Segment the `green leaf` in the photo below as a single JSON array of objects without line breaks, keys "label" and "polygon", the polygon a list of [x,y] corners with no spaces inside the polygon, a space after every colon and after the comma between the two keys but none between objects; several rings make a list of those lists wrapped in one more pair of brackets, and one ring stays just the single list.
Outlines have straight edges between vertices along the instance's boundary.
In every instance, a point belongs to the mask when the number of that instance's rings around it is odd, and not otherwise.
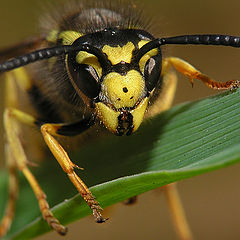
[{"label": "green leaf", "polygon": [[[78,172],[82,178],[87,184],[103,208],[128,198],[175,181],[227,166],[240,160],[240,89],[232,92],[226,92],[210,98],[177,106],[151,120],[146,121],[138,132],[129,137],[100,137],[90,144],[84,146],[76,153],[71,156],[74,162],[85,168],[83,172]],[[65,175],[54,160],[48,161],[40,168],[34,171],[47,194],[51,206],[57,204],[52,210],[62,224],[67,224],[92,213],[78,194],[70,199],[68,198],[77,192],[71,185]],[[23,184],[18,205],[17,215],[11,230],[7,238],[24,239],[35,237],[50,230],[41,217],[36,218],[39,213],[37,202],[25,180],[23,180]],[[0,174],[0,196],[6,195],[6,179],[5,173]],[[4,203],[0,202],[1,208]]]}]

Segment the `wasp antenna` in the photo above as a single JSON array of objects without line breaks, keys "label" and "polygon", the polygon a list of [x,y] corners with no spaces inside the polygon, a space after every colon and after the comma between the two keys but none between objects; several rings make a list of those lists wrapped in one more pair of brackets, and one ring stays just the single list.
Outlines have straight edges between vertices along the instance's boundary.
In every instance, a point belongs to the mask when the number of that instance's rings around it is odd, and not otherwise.
[{"label": "wasp antenna", "polygon": [[225,35],[213,34],[206,34],[202,35],[185,35],[172,37],[164,38],[160,39],[165,43],[163,44],[181,44],[185,45],[189,44],[196,45],[218,45],[223,46],[240,47],[240,37],[236,36]]},{"label": "wasp antenna", "polygon": [[39,50],[29,53],[22,56],[17,57],[4,62],[0,64],[0,72],[3,72],[15,69],[31,63],[45,59],[47,59],[55,56],[59,56],[66,53],[65,52],[70,49],[67,48],[65,48],[69,46],[63,46],[59,47],[47,48]]},{"label": "wasp antenna", "polygon": [[160,47],[162,45],[173,44],[180,45],[210,45],[227,46],[239,48],[240,46],[240,37],[238,36],[223,35],[215,34],[206,34],[202,35],[184,35],[171,37],[155,39],[144,45],[138,52],[136,56],[136,60],[139,61],[144,54],[153,49],[156,48]]},{"label": "wasp antenna", "polygon": [[54,57],[68,54],[72,52],[85,51],[95,55],[98,59],[101,65],[106,65],[107,61],[105,56],[101,51],[101,50],[95,47],[91,46],[87,44],[82,44],[84,45],[74,46],[63,46],[48,48],[38,50],[9,60],[2,63],[0,63],[0,73],[12,70],[41,60],[48,59],[52,57]]}]

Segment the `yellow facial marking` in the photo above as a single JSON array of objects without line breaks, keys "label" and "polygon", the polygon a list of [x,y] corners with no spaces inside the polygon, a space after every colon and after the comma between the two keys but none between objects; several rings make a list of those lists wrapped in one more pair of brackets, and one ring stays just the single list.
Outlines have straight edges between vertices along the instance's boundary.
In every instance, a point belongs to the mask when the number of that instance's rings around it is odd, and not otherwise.
[{"label": "yellow facial marking", "polygon": [[107,106],[103,103],[99,102],[100,103],[96,103],[96,107],[97,113],[99,117],[103,122],[104,124],[111,132],[116,133],[116,132],[118,125],[118,117],[120,114],[120,112],[117,112]]},{"label": "yellow facial marking", "polygon": [[130,70],[127,74],[122,76],[118,73],[114,72],[107,74],[103,81],[102,88],[103,94],[108,97],[109,101],[110,99],[111,104],[113,104],[116,109],[120,108],[129,107],[133,107],[142,95],[145,87],[144,80],[140,73],[138,71],[134,70]]},{"label": "yellow facial marking", "polygon": [[82,35],[81,33],[74,31],[64,31],[60,33],[58,37],[59,39],[63,39],[62,40],[63,45],[72,45],[74,41],[81,37]]},{"label": "yellow facial marking", "polygon": [[81,51],[77,54],[76,59],[77,63],[82,64],[84,64],[92,66],[96,71],[99,77],[101,77],[102,73],[102,69],[100,63],[98,61],[97,57],[94,55],[87,52]]},{"label": "yellow facial marking", "polygon": [[[153,49],[148,52],[140,59],[139,64],[140,71],[143,73],[144,71],[144,66],[145,68],[146,63],[149,58],[158,54],[158,51],[156,47],[155,49]],[[150,41],[145,40],[141,40],[138,44],[139,48],[140,48],[145,45],[145,44],[149,42]]]},{"label": "yellow facial marking", "polygon": [[[108,130],[109,130],[113,133],[117,133],[117,129],[119,125],[118,118],[121,113],[121,112],[116,111],[101,102],[97,103],[96,102],[96,107],[97,113],[99,117],[102,121]],[[133,128],[132,132],[134,132],[138,129],[141,124],[148,105],[149,98],[147,97],[145,97],[137,106],[136,108],[129,112],[132,114],[133,118]],[[128,130],[129,129],[126,129],[126,133]]]},{"label": "yellow facial marking", "polygon": [[135,48],[133,43],[129,42],[127,44],[122,47],[118,46],[117,47],[113,47],[106,45],[102,48],[102,51],[107,54],[108,59],[110,60],[113,65],[117,64],[122,61],[129,63],[131,62],[132,56],[132,52]]},{"label": "yellow facial marking", "polygon": [[149,99],[148,97],[145,97],[141,102],[135,109],[131,111],[131,113],[133,117],[133,126],[134,124],[133,132],[134,132],[138,129],[141,124],[143,120],[143,118],[147,108]]}]

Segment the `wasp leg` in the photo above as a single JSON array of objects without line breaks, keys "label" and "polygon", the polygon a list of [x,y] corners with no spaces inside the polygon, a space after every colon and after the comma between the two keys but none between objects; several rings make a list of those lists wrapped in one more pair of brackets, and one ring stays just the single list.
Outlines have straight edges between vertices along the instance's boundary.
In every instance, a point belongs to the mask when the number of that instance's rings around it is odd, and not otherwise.
[{"label": "wasp leg", "polygon": [[191,231],[185,215],[184,209],[177,189],[177,185],[176,183],[172,183],[165,186],[160,189],[164,192],[168,205],[174,226],[179,239],[184,240],[189,240],[193,239]]},{"label": "wasp leg", "polygon": [[224,82],[219,82],[215,81],[207,76],[203,74],[191,65],[185,61],[181,59],[174,57],[170,57],[163,60],[163,68],[168,69],[171,65],[175,67],[174,68],[185,76],[189,78],[191,84],[193,85],[193,80],[196,79],[201,80],[204,84],[210,88],[215,89],[221,90],[222,89],[234,89],[239,87],[240,85],[240,81],[238,80],[231,80]]},{"label": "wasp leg", "polygon": [[[172,217],[172,221],[175,227],[175,230],[180,240],[192,240],[192,234],[184,212],[184,210],[180,198],[177,188],[177,183],[173,183],[165,186],[161,188],[166,198],[170,213]],[[162,87],[159,95],[152,106],[149,107],[147,114],[147,118],[154,116],[170,108],[172,104],[174,97],[177,84],[177,76],[175,72],[169,69],[169,62],[163,62],[162,75],[161,74],[162,82]]]},{"label": "wasp leg", "polygon": [[[46,123],[41,126],[41,131],[45,141],[48,146],[50,150],[61,166],[62,168],[67,174],[72,183],[74,184],[80,194],[92,210],[96,222],[100,223],[105,222],[106,219],[102,217],[100,212],[102,209],[99,204],[95,199],[90,191],[84,183],[74,171],[74,168],[79,168],[78,166],[73,163],[72,162],[66,152],[56,139],[52,136],[55,135],[59,135],[56,133],[61,132],[61,127],[64,127],[66,132],[67,125],[60,126],[62,125],[60,124],[52,124]],[[69,128],[71,128],[71,125],[69,125]]]},{"label": "wasp leg", "polygon": [[7,160],[8,174],[9,172],[8,181],[8,198],[7,205],[5,209],[5,212],[0,224],[0,237],[4,236],[9,229],[11,225],[14,215],[15,209],[15,205],[18,195],[18,182],[16,168],[16,162],[12,154],[8,145],[6,145],[5,150],[5,156]]},{"label": "wasp leg", "polygon": [[[6,162],[8,169],[8,198],[7,205],[5,209],[5,212],[0,225],[0,237],[4,236],[10,227],[14,216],[15,210],[15,203],[17,199],[18,195],[18,178],[17,174],[18,162],[18,158],[15,158],[12,150],[12,146],[7,143],[5,145],[5,152]],[[17,91],[18,86],[24,90],[31,84],[24,68],[21,68],[10,72],[6,74],[6,91],[5,102],[7,107],[14,106],[15,108],[18,104]],[[14,131],[16,136],[20,136],[20,126],[16,123],[14,123]],[[8,128],[11,128],[11,123],[9,123]],[[6,122],[9,120],[4,117]],[[21,84],[16,84],[18,83],[18,79]],[[18,145],[19,141],[18,140],[16,144]],[[23,148],[20,145],[19,148]],[[4,127],[7,128],[7,125]]]},{"label": "wasp leg", "polygon": [[[20,111],[16,109],[7,108],[4,113],[4,126],[6,133],[7,139],[8,145],[9,143],[10,150],[16,162],[18,169],[23,172],[24,176],[26,177],[34,192],[38,200],[40,209],[43,217],[48,223],[50,227],[51,227],[61,235],[65,235],[67,232],[67,228],[61,225],[57,219],[53,215],[51,211],[47,202],[45,194],[39,185],[36,179],[27,166],[27,158],[26,156],[19,138],[19,126],[18,121],[22,122],[31,126],[34,126],[35,119],[31,116]],[[11,190],[11,185],[10,188]]]}]

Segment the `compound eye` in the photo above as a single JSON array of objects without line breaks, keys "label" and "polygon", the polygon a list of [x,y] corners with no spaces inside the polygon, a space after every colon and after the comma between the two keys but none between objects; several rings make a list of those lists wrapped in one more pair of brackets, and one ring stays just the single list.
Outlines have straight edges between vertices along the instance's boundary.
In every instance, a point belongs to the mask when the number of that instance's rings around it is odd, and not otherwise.
[{"label": "compound eye", "polygon": [[99,94],[100,90],[100,86],[99,79],[98,75],[96,71],[92,66],[85,64],[77,64],[74,66],[73,67],[70,63],[68,66],[69,67],[69,71],[71,75],[71,79],[74,83],[75,86],[88,97],[91,99],[92,99],[96,98]]},{"label": "compound eye", "polygon": [[149,92],[150,92],[156,87],[157,83],[160,78],[161,70],[161,59],[160,55],[156,55],[156,56],[151,57],[146,63],[144,70],[144,74],[146,87]]}]

